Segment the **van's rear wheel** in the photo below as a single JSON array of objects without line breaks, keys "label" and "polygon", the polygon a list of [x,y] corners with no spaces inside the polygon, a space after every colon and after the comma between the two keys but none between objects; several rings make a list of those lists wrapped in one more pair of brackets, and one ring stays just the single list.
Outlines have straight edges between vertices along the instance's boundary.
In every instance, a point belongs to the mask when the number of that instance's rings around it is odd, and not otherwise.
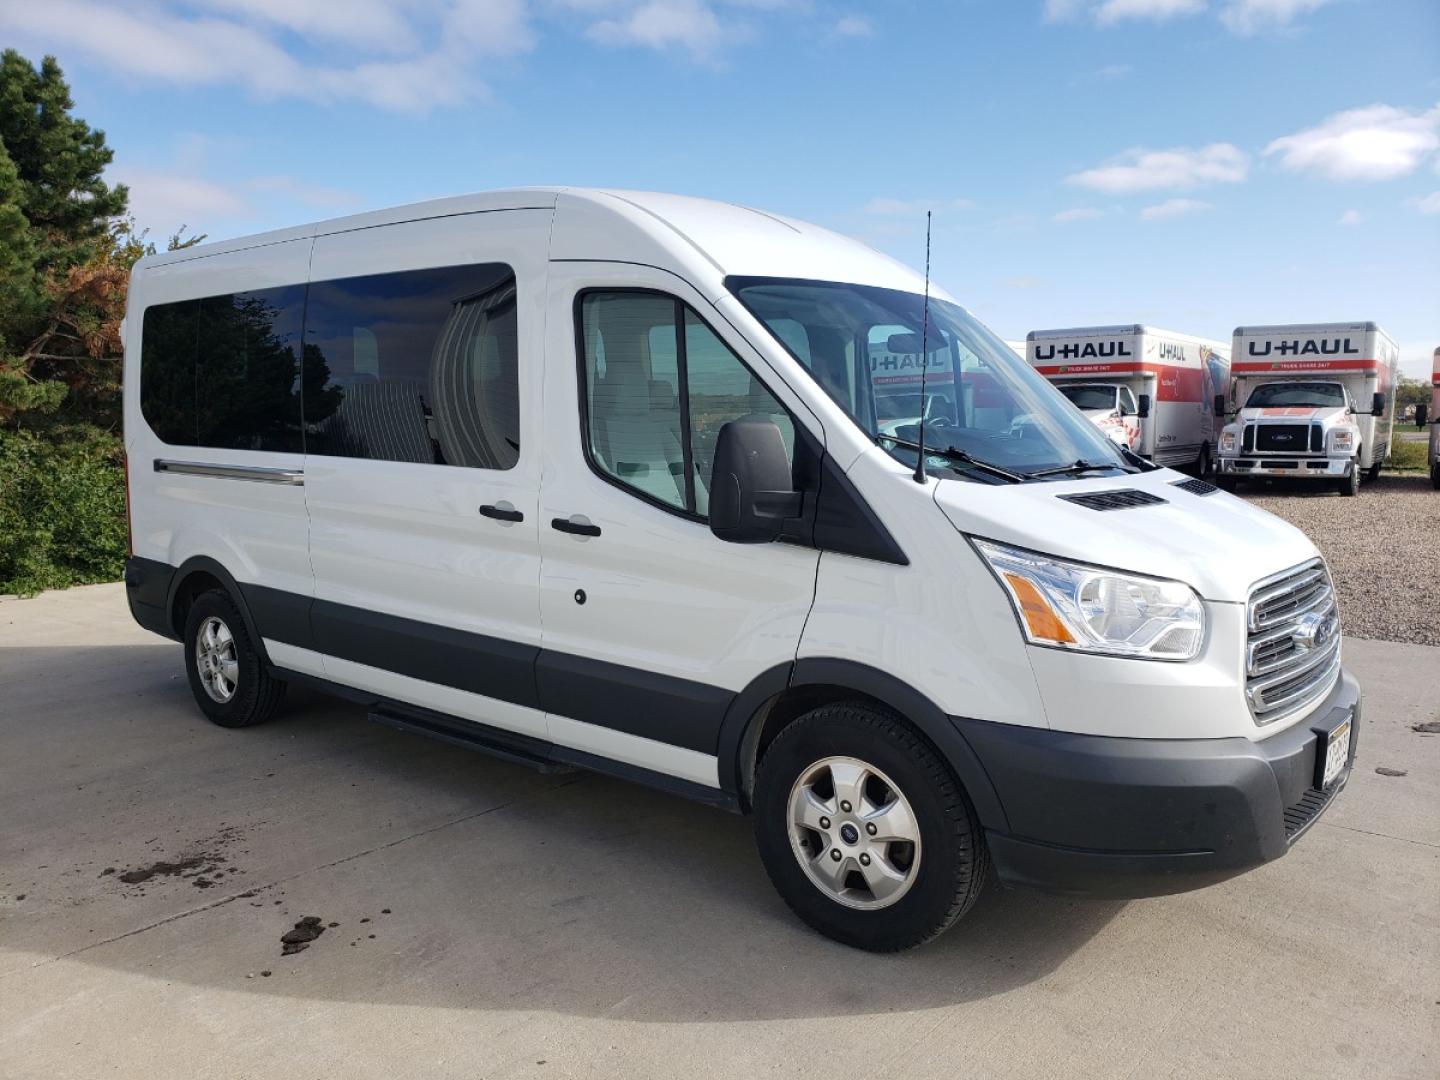
[{"label": "van's rear wheel", "polygon": [[817,708],[782,731],[765,753],[756,776],[754,807],[757,841],[766,870],[783,899],[810,927],[845,944],[881,953],[920,945],[944,931],[972,906],[988,875],[988,855],[982,833],[953,774],[933,750],[894,716],[857,702]]},{"label": "van's rear wheel", "polygon": [[232,728],[247,727],[269,719],[284,697],[286,684],[269,673],[250,638],[238,609],[225,592],[213,590],[201,594],[192,604],[187,614],[184,640],[186,669],[193,695],[202,711],[216,724]]}]

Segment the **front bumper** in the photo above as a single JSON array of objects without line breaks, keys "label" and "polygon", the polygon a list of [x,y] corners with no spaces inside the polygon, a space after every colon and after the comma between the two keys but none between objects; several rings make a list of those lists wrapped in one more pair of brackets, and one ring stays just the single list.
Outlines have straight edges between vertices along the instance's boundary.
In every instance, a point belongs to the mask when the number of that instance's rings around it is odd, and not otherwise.
[{"label": "front bumper", "polygon": [[1299,455],[1294,457],[1243,455],[1238,457],[1222,457],[1218,459],[1219,472],[1223,475],[1236,477],[1257,476],[1295,478],[1338,479],[1346,477],[1354,464],[1354,457],[1320,457]]},{"label": "front bumper", "polygon": [[[987,773],[1004,812],[1004,827],[985,821],[992,858],[1002,882],[1069,894],[1117,897],[1164,895],[1210,885],[1280,856],[1313,824],[1347,782],[1354,761],[1360,725],[1360,690],[1354,678],[1343,672],[1335,688],[1307,719],[1260,742],[1240,737],[1203,740],[1130,739],[1067,733],[951,718]],[[1346,767],[1324,792],[1315,788],[1318,756],[1326,738],[1348,715],[1352,720]]]}]

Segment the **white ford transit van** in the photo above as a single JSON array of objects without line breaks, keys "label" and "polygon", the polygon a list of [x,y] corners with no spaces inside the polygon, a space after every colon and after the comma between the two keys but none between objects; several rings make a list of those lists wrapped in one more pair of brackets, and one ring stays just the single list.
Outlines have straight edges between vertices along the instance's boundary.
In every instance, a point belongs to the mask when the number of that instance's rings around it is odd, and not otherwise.
[{"label": "white ford transit van", "polygon": [[[365,704],[376,718],[532,762],[585,766],[753,815],[764,865],[786,902],[815,929],[854,946],[893,951],[931,939],[969,909],[993,867],[1002,882],[1073,893],[1136,897],[1203,886],[1284,854],[1347,782],[1358,731],[1358,685],[1343,671],[1335,597],[1324,561],[1298,530],[1201,481],[1153,466],[1110,441],[1032,367],[942,292],[925,301],[921,277],[862,245],[808,224],[736,206],[666,195],[548,188],[459,197],[154,256],[137,264],[130,289],[124,394],[133,554],[125,571],[130,608],[141,625],[179,641],[197,703],[215,723],[240,728],[268,718],[290,682],[313,682]],[[929,388],[894,390],[893,366],[945,378],[946,411],[920,408]]]}]

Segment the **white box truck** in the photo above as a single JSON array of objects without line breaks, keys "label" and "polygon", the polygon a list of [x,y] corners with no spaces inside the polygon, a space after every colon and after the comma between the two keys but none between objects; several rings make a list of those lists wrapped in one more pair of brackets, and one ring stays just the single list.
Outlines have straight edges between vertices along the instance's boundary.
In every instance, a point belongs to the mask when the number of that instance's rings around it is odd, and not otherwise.
[{"label": "white box truck", "polygon": [[1225,343],[1137,324],[1033,331],[1027,337],[1027,359],[1113,441],[1158,464],[1176,467],[1194,466],[1200,476],[1210,472],[1220,424],[1213,403],[1229,386],[1229,356]]},{"label": "white box truck", "polygon": [[1432,399],[1429,411],[1430,434],[1429,443],[1429,453],[1430,473],[1433,487],[1440,491],[1440,347],[1434,351],[1432,373]]},{"label": "white box truck", "polygon": [[1331,481],[1345,495],[1357,495],[1362,474],[1374,480],[1390,452],[1395,414],[1394,389],[1397,383],[1399,354],[1397,344],[1374,322],[1237,327],[1233,340],[1234,403],[1240,411],[1222,433],[1220,447],[1220,481],[1228,488],[1249,477],[1289,477]]}]

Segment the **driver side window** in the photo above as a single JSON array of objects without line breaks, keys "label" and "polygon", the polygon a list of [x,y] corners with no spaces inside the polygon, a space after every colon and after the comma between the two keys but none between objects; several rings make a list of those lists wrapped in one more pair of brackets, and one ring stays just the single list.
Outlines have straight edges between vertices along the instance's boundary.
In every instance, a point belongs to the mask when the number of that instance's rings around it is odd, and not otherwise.
[{"label": "driver side window", "polygon": [[703,519],[707,516],[712,466],[720,428],[730,420],[757,415],[778,424],[793,464],[794,427],[789,414],[709,326],[685,303],[664,294],[636,290],[596,291],[583,294],[580,314],[586,451],[591,464],[600,474],[654,504]]}]

